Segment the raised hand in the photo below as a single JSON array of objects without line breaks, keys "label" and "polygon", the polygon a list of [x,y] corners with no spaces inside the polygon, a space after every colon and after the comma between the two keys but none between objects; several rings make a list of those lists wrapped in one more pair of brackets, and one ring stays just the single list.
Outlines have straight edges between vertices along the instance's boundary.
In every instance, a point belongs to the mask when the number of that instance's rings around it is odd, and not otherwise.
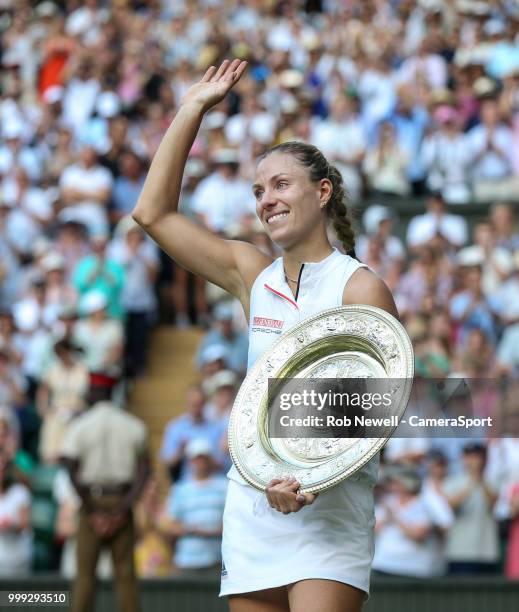
[{"label": "raised hand", "polygon": [[246,68],[248,62],[236,59],[231,62],[228,60],[224,60],[218,69],[214,66],[210,67],[199,82],[190,87],[184,96],[181,102],[182,105],[195,105],[201,107],[202,111],[205,112],[220,102],[226,95],[234,85],[238,82]]}]

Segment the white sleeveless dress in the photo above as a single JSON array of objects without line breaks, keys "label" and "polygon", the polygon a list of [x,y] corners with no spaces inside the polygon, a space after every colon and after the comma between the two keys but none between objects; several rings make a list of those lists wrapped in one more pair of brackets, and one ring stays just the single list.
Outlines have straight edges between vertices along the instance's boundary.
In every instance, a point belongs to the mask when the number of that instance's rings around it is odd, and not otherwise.
[{"label": "white sleeveless dress", "polygon": [[[374,512],[373,491],[378,469],[378,456],[357,473],[337,486],[318,495],[313,504],[295,513],[285,515],[269,507],[265,494],[248,485],[233,465],[228,474],[229,482],[223,522],[221,596],[244,593],[287,585],[305,579],[329,579],[349,584],[368,593],[370,572],[374,549]],[[342,305],[344,287],[353,273],[365,265],[335,249],[328,257],[318,263],[305,263],[301,272],[297,303],[285,279],[282,258],[278,258],[256,278],[251,293],[248,368],[286,331],[301,321],[325,309]]]}]

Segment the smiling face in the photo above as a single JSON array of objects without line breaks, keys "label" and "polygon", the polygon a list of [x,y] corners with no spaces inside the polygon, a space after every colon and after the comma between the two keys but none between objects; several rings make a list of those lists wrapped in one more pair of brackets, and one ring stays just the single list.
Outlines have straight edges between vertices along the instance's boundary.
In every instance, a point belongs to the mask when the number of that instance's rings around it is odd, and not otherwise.
[{"label": "smiling face", "polygon": [[325,179],[315,182],[311,182],[308,170],[291,154],[274,152],[260,161],[257,167],[253,188],[256,201],[256,212],[270,238],[284,249],[288,249],[310,238],[317,231],[325,231],[325,216],[322,204],[328,200],[332,190],[330,181]]}]

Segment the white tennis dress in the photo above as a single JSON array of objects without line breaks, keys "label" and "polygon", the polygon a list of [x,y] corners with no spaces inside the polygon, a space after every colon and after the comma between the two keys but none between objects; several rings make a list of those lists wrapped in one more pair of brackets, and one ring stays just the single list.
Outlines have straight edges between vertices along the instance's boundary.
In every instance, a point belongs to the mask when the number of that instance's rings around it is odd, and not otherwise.
[{"label": "white tennis dress", "polygon": [[[378,469],[377,456],[357,473],[333,488],[318,495],[313,504],[287,516],[269,507],[265,494],[247,484],[233,465],[228,474],[229,482],[223,522],[221,596],[249,592],[286,585],[304,579],[328,579],[346,583],[368,592],[370,571],[374,550],[374,512],[373,491]],[[342,305],[343,290],[351,275],[363,264],[335,249],[328,257],[318,263],[305,263],[300,274],[298,297],[296,301],[285,279],[282,257],[278,258],[257,277],[251,291],[248,368],[286,331],[301,321],[325,309]]]}]

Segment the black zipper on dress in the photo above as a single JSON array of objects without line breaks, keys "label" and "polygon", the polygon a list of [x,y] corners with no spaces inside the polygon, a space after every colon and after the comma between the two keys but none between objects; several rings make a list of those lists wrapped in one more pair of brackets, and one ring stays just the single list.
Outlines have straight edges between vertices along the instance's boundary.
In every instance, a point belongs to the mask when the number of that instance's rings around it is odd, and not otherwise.
[{"label": "black zipper on dress", "polygon": [[299,295],[300,283],[303,270],[305,264],[303,263],[301,266],[298,277],[297,284],[296,292],[295,296],[295,300],[297,303],[298,295]]}]

